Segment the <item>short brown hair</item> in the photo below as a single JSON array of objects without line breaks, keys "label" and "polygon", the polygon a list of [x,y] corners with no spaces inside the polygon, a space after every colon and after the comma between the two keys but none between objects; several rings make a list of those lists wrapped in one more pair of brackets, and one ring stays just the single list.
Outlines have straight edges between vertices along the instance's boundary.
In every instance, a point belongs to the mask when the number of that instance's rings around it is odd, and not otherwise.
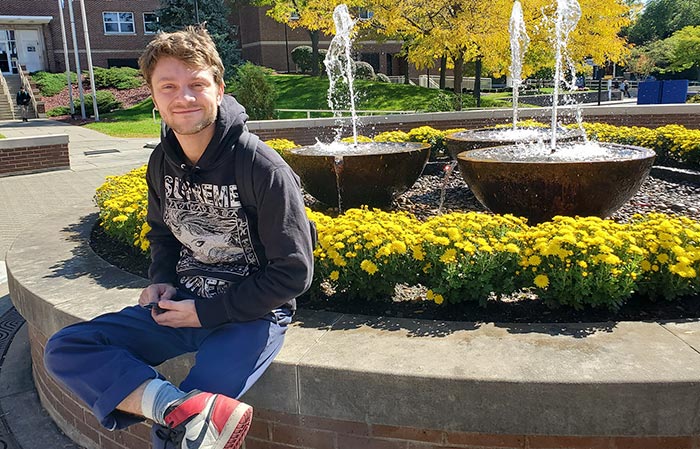
[{"label": "short brown hair", "polygon": [[172,57],[184,62],[187,66],[199,69],[210,69],[215,82],[219,85],[224,85],[224,67],[215,45],[203,24],[197,27],[189,26],[182,30],[170,33],[158,33],[153,40],[149,42],[144,52],[139,59],[139,67],[146,82],[150,87],[153,72],[158,61],[164,57]]}]

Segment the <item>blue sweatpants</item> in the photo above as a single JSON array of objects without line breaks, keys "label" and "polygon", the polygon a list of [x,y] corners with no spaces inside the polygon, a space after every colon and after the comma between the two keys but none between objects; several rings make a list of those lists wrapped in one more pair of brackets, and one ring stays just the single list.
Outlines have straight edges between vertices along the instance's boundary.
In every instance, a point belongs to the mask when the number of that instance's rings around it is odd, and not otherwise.
[{"label": "blue sweatpants", "polygon": [[162,376],[153,367],[184,353],[196,352],[195,364],[179,387],[185,392],[196,389],[237,398],[246,392],[264,372],[281,349],[287,327],[292,317],[292,312],[286,309],[279,309],[255,321],[225,324],[212,329],[194,328],[172,328],[159,325],[151,318],[150,311],[133,305],[115,313],[105,314],[90,321],[78,323],[62,329],[49,339],[45,347],[44,361],[48,372],[89,406],[102,425],[109,429],[121,429],[142,420],[138,417],[116,410],[118,404],[145,381]]}]

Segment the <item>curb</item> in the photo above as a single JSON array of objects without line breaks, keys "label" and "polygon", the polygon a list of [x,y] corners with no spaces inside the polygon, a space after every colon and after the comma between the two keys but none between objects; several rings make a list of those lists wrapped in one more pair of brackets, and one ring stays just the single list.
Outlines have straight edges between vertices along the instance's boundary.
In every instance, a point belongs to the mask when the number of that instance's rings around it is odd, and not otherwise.
[{"label": "curb", "polygon": [[662,166],[653,166],[649,175],[668,181],[675,182],[689,182],[697,184],[700,184],[700,172],[686,169],[677,168]]},{"label": "curb", "polygon": [[2,413],[2,426],[6,432],[0,440],[5,449],[43,449],[55,447],[66,449],[82,449],[60,431],[41,404],[33,381],[31,360],[27,325],[11,304],[6,284],[0,284],[0,305],[0,329],[12,335],[0,367],[0,409]]}]

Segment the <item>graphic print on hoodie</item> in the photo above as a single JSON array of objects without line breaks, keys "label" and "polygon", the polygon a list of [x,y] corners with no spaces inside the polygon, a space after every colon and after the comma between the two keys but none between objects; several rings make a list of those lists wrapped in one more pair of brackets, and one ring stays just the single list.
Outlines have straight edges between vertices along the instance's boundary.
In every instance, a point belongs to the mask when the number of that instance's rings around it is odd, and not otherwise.
[{"label": "graphic print on hoodie", "polygon": [[250,236],[249,224],[238,197],[236,184],[220,185],[205,183],[190,182],[167,174],[164,178],[165,194],[164,221],[183,246],[176,268],[182,285],[198,296],[210,298],[227,290],[233,277],[243,277],[248,275],[253,267],[260,267]]},{"label": "graphic print on hoodie", "polygon": [[[172,129],[165,133],[151,155],[146,176],[148,188],[148,223],[150,227],[147,237],[151,244],[151,263],[148,276],[152,283],[168,283],[188,290],[198,297],[211,299],[194,302],[202,327],[212,327],[228,322],[242,322],[260,318],[279,307],[296,308],[296,298],[310,287],[313,277],[313,236],[303,200],[299,179],[278,153],[258,140],[254,159],[249,167],[236,167],[238,142],[248,117],[243,107],[231,96],[224,95],[218,113],[213,137],[196,164],[189,163]],[[238,180],[237,173],[251,173]]]}]

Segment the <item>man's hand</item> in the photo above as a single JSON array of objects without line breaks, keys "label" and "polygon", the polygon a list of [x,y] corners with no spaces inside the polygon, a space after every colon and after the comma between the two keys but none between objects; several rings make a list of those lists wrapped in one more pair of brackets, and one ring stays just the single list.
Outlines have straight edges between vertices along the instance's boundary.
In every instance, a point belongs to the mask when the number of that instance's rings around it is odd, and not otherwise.
[{"label": "man's hand", "polygon": [[188,300],[174,301],[177,291],[175,287],[170,284],[161,283],[159,284],[151,284],[141,292],[139,299],[139,305],[142,307],[151,307],[151,317],[160,325],[177,328],[182,327],[201,327],[194,303],[194,300]]},{"label": "man's hand", "polygon": [[155,310],[152,310],[153,319],[160,325],[176,328],[188,327],[197,328],[202,327],[196,311],[194,300],[187,300],[175,301],[162,299],[158,304],[161,310],[158,314]]},{"label": "man's hand", "polygon": [[173,285],[165,283],[160,283],[156,284],[151,284],[142,291],[139,298],[139,305],[145,308],[148,304],[157,303],[161,300],[169,300],[175,297],[177,290]]}]

